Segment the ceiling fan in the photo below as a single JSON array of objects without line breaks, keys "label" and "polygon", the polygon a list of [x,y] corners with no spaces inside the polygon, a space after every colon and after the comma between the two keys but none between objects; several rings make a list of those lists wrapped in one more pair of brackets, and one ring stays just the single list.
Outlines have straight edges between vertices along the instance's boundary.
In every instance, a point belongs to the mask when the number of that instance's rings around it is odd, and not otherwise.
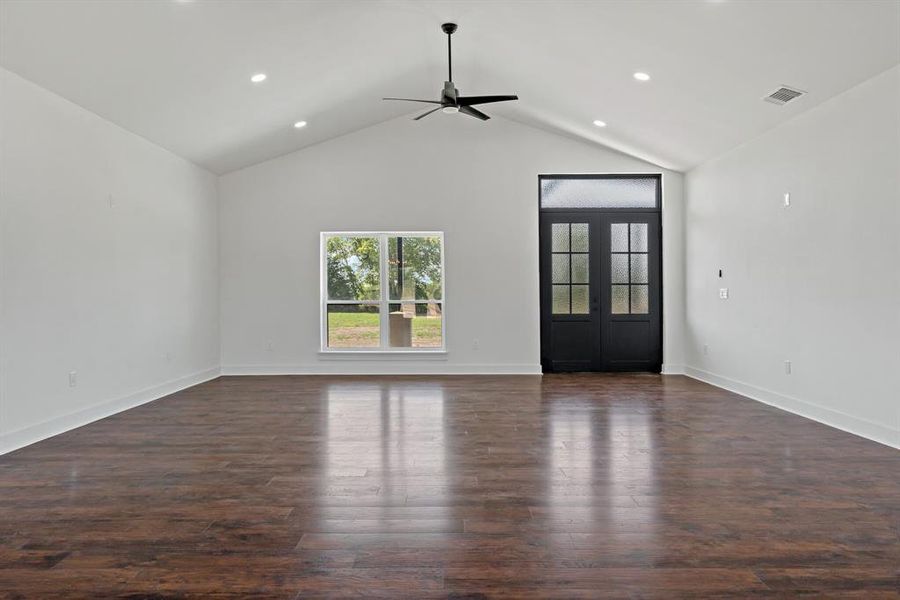
[{"label": "ceiling fan", "polygon": [[451,36],[457,29],[457,23],[444,23],[441,27],[442,31],[447,34],[448,52],[448,80],[444,82],[444,86],[439,100],[427,100],[389,97],[382,100],[394,100],[434,104],[438,106],[414,118],[414,120],[419,120],[441,109],[444,113],[455,113],[459,112],[483,120],[489,120],[489,116],[475,108],[473,105],[518,100],[518,95],[460,96],[452,80],[452,61]]}]

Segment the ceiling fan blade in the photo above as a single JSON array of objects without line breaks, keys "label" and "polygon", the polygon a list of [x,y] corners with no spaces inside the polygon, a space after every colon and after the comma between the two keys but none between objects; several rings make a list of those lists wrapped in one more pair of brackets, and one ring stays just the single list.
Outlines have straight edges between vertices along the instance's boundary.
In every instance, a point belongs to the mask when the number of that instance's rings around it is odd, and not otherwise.
[{"label": "ceiling fan blade", "polygon": [[461,106],[470,106],[480,104],[518,100],[518,95],[487,95],[485,96],[462,96],[457,98],[457,103]]},{"label": "ceiling fan blade", "polygon": [[437,101],[417,99],[391,97],[387,97],[382,99],[385,100],[406,101],[424,103],[437,104],[441,104],[441,102]]},{"label": "ceiling fan blade", "polygon": [[459,106],[459,112],[482,120],[487,120],[491,118],[484,113],[470,106]]},{"label": "ceiling fan blade", "polygon": [[426,112],[414,118],[413,120],[419,120],[426,116],[427,116],[438,110],[439,110],[443,107],[439,106]]}]

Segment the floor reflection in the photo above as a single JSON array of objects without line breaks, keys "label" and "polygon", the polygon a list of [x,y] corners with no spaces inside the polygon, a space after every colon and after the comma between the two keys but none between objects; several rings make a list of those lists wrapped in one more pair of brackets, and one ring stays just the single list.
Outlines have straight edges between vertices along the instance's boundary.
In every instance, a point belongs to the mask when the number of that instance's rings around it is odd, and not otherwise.
[{"label": "floor reflection", "polygon": [[[430,521],[448,518],[445,497],[450,491],[445,434],[445,396],[442,384],[400,383],[341,383],[327,386],[325,397],[327,405],[322,479],[324,486],[321,493],[323,503],[340,501],[351,505],[379,507],[376,511],[362,511],[373,519],[380,519],[382,528],[389,530],[394,520],[409,513],[395,509],[425,498],[433,499],[436,509],[426,512]],[[368,522],[367,526],[378,528],[378,523]]]},{"label": "floor reflection", "polygon": [[616,525],[612,530],[614,535],[643,534],[644,538],[655,535],[660,524],[657,506],[658,492],[655,431],[650,411],[638,403],[635,407],[616,405],[610,406],[608,425],[609,480],[617,498],[623,499],[627,496],[631,502],[610,502],[608,506],[610,522]]},{"label": "floor reflection", "polygon": [[[551,528],[571,531],[571,525],[593,521],[595,507],[590,503],[582,502],[578,498],[591,498],[591,491],[598,476],[597,471],[603,459],[595,456],[596,443],[601,441],[595,431],[598,418],[590,403],[577,398],[567,398],[554,401],[550,407],[548,481],[549,486],[548,505]],[[602,469],[598,475],[602,480]]]},{"label": "floor reflection", "polygon": [[[622,396],[602,399],[584,396],[555,396],[548,405],[549,413],[547,444],[549,459],[546,466],[547,503],[546,514],[550,531],[569,532],[576,546],[593,547],[601,540],[605,543],[621,543],[625,549],[638,537],[651,542],[659,523],[657,504],[657,452],[652,412],[639,398],[629,398],[626,391]],[[615,560],[609,556],[604,556],[602,560]]]}]

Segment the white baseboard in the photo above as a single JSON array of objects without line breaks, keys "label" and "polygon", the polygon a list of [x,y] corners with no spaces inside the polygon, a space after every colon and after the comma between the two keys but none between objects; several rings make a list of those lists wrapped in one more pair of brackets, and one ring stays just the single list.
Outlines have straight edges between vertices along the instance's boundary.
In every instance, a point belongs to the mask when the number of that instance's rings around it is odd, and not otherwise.
[{"label": "white baseboard", "polygon": [[224,365],[221,370],[222,375],[378,375],[540,375],[542,372],[539,364],[448,364],[444,362],[426,362],[399,364],[391,361],[364,361],[353,363],[343,360],[332,363],[325,363],[310,365]]},{"label": "white baseboard", "polygon": [[879,423],[873,422],[803,400],[785,395],[690,366],[685,366],[684,371],[687,376],[792,413],[864,438],[895,448],[900,449],[900,431]]},{"label": "white baseboard", "polygon": [[0,455],[4,454],[112,415],[163,397],[192,386],[217,378],[221,372],[217,366],[157,385],[149,387],[129,395],[93,406],[6,434],[0,435]]},{"label": "white baseboard", "polygon": [[661,374],[666,375],[685,375],[685,365],[666,364],[662,364]]}]

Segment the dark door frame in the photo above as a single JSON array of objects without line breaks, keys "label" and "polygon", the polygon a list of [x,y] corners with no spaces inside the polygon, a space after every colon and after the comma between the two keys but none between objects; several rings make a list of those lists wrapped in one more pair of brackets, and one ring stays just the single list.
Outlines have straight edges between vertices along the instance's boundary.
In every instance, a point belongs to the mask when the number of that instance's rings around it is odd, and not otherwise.
[{"label": "dark door frame", "polygon": [[[538,174],[537,187],[538,229],[539,287],[538,291],[540,327],[540,360],[542,372],[550,372],[549,363],[550,323],[544,317],[546,299],[544,293],[545,283],[545,275],[548,271],[545,267],[541,221],[541,213],[583,212],[588,214],[653,213],[659,214],[658,242],[660,267],[659,297],[660,297],[659,315],[660,363],[663,364],[664,344],[664,268],[663,225],[662,204],[663,184],[662,173],[563,174]],[[636,178],[645,178],[657,180],[655,208],[541,208],[542,181],[548,179],[633,179]]]}]

